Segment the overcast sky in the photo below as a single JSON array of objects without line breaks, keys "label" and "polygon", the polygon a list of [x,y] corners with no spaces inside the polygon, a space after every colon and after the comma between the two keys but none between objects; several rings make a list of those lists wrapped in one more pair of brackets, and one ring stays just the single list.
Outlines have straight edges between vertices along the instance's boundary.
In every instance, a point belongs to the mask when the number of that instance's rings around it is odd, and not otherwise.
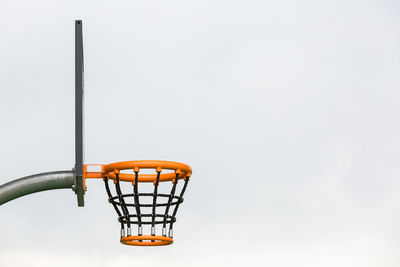
[{"label": "overcast sky", "polygon": [[50,1],[0,0],[0,125],[1,183],[36,173],[72,169],[74,162],[74,19],[83,19],[85,67],[85,163],[108,163],[127,160],[158,159],[184,162],[193,167],[193,175],[174,227],[174,244],[168,247],[148,248],[124,246],[119,243],[119,226],[101,181],[89,181],[85,208],[78,208],[75,195],[71,190],[48,191],[24,197],[0,206],[0,265],[9,267],[24,266],[201,266],[348,267],[398,267],[400,263],[400,126],[399,122],[400,72],[400,4],[396,1],[123,1]]}]

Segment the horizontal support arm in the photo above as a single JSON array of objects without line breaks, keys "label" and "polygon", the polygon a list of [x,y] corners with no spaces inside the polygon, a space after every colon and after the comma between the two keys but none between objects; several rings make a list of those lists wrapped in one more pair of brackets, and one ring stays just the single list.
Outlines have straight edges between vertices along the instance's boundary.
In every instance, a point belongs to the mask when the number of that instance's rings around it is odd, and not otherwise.
[{"label": "horizontal support arm", "polygon": [[71,189],[74,184],[74,171],[57,171],[55,172],[50,172],[33,175],[18,179],[15,180],[2,185],[0,185],[0,205],[17,198],[23,196],[34,193],[47,190],[58,189]]}]

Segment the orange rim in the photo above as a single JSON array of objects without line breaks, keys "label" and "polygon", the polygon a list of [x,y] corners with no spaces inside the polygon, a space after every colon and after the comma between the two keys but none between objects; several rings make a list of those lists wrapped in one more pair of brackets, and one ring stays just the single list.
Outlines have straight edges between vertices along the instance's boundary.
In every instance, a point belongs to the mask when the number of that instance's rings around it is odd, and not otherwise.
[{"label": "orange rim", "polygon": [[[172,181],[176,179],[176,174],[179,174],[178,179],[186,179],[190,177],[192,173],[192,169],[187,165],[182,163],[169,161],[143,160],[139,161],[127,161],[114,163],[106,165],[96,164],[88,164],[84,165],[84,179],[89,178],[103,178],[107,177],[114,180],[116,179],[115,171],[127,170],[131,169],[133,174],[125,173],[119,173],[119,181],[126,181],[135,182],[135,176],[134,172],[138,172],[142,169],[154,169],[161,172],[159,180],[160,182],[165,181]],[[138,174],[138,182],[155,182],[158,174]],[[162,173],[163,169],[172,170],[175,172],[166,173]],[[94,166],[99,168],[95,171],[90,171],[89,168]]]},{"label": "orange rim", "polygon": [[139,246],[160,246],[169,245],[173,243],[173,239],[169,237],[163,236],[159,236],[144,235],[140,236],[132,236],[122,237],[120,240],[121,243],[126,245]]}]

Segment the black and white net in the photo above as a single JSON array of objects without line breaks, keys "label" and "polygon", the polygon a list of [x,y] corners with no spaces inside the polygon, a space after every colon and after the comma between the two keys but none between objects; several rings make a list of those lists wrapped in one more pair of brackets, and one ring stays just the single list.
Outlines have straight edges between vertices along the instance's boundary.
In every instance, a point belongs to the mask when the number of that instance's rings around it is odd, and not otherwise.
[{"label": "black and white net", "polygon": [[134,235],[141,236],[148,233],[153,236],[159,235],[166,236],[173,238],[173,226],[176,221],[176,216],[179,206],[183,201],[183,197],[190,177],[179,179],[179,173],[176,173],[176,178],[171,181],[166,181],[160,182],[160,178],[161,172],[157,172],[157,177],[154,183],[142,183],[138,181],[139,177],[139,172],[134,172],[135,180],[133,184],[125,181],[121,182],[119,177],[119,173],[116,174],[115,180],[104,178],[105,186],[108,196],[108,200],[112,205],[116,211],[121,228],[121,237]]}]

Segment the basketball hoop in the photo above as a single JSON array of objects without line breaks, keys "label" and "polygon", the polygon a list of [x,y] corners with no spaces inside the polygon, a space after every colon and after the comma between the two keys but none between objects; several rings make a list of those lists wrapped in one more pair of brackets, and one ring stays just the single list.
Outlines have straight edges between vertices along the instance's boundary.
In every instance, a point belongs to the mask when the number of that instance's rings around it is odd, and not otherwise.
[{"label": "basketball hoop", "polygon": [[[0,186],[0,205],[17,198],[30,194],[47,190],[60,189],[71,189],[76,193],[78,207],[83,207],[86,188],[86,179],[93,178],[103,179],[108,197],[108,200],[116,211],[121,228],[121,235],[120,242],[127,245],[142,246],[159,246],[173,244],[173,226],[176,221],[176,215],[179,207],[183,200],[183,196],[192,172],[189,166],[181,163],[166,161],[156,161],[152,160],[119,162],[106,165],[98,164],[85,164],[84,155],[84,61],[82,20],[75,20],[75,163],[72,170],[49,172],[32,175],[14,180]],[[162,191],[167,183],[171,185],[166,192]],[[146,183],[154,183],[149,185],[145,186]],[[110,181],[115,184],[110,186]],[[138,228],[132,230],[133,226]],[[146,187],[151,190],[146,191]]]},{"label": "basketball hoop", "polygon": [[[106,165],[92,165],[88,164],[83,166],[83,177],[84,189],[86,179],[93,178],[103,178],[108,197],[108,201],[112,204],[118,216],[118,220],[121,226],[121,235],[120,242],[126,245],[143,246],[159,246],[173,244],[173,225],[176,220],[176,214],[180,205],[183,201],[183,196],[190,178],[192,171],[188,165],[181,163],[166,161],[159,161],[148,160],[144,161],[129,161],[114,163]],[[140,183],[153,183],[154,187],[153,192],[140,192]],[[171,188],[169,193],[158,193],[160,183],[165,183],[171,181]],[[132,186],[132,193],[122,193],[121,186],[121,182],[131,182]],[[143,226],[147,225],[151,226],[149,235],[143,235]],[[183,185],[179,194],[176,193],[178,181],[183,180]],[[110,179],[113,181],[115,188],[114,196],[109,184]],[[137,225],[137,234],[132,235],[132,225]],[[142,208],[152,209],[150,213],[143,213]],[[161,235],[156,235],[157,225],[160,229]],[[152,203],[145,203],[144,199],[148,199],[152,199]],[[141,173],[145,170],[153,171],[153,173]],[[157,211],[161,208],[162,212]],[[168,237],[167,234],[167,225],[168,227]]]}]

